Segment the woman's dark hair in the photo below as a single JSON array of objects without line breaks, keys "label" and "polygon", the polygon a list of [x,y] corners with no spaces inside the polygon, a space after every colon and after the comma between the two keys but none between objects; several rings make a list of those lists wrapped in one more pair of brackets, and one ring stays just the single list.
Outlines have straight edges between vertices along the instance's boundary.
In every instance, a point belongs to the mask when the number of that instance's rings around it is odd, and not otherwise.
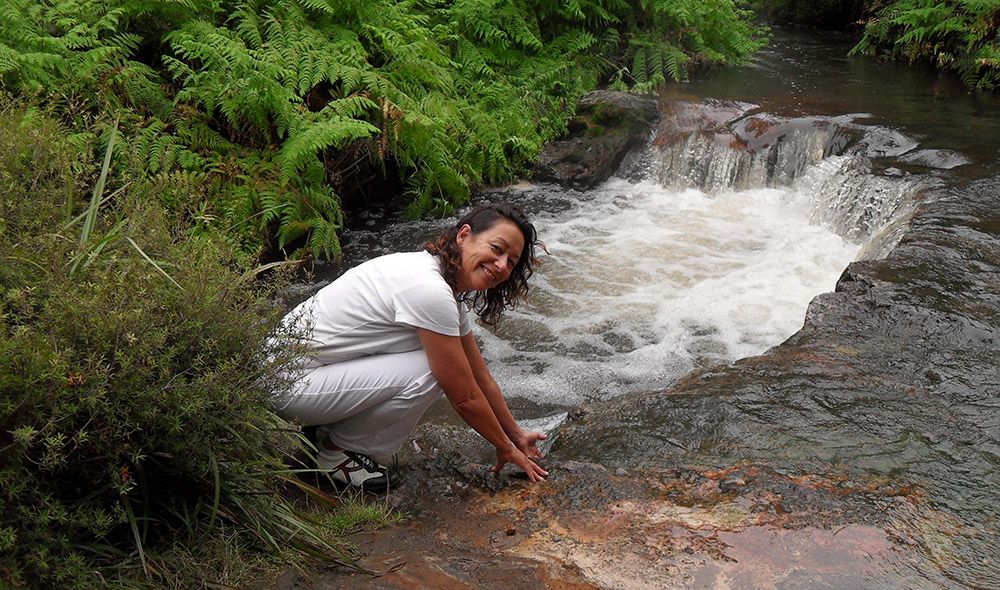
[{"label": "woman's dark hair", "polygon": [[513,204],[503,202],[480,205],[466,214],[452,227],[439,236],[436,240],[425,245],[427,251],[439,257],[441,261],[444,278],[453,289],[457,288],[457,274],[461,267],[461,253],[456,239],[459,229],[468,224],[475,235],[492,228],[498,221],[505,219],[514,223],[524,236],[524,248],[508,279],[502,283],[483,292],[471,292],[463,295],[465,301],[469,301],[476,314],[488,325],[496,325],[505,310],[514,308],[526,295],[529,289],[528,280],[533,273],[533,265],[537,263],[535,256],[536,245],[544,250],[544,246],[538,241],[536,231],[522,210]]}]

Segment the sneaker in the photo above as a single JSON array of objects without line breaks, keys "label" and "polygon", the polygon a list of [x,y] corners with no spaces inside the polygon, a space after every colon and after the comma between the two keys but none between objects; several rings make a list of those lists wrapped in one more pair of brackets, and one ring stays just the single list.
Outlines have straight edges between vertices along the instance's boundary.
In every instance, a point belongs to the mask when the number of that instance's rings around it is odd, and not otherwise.
[{"label": "sneaker", "polygon": [[316,460],[317,467],[327,471],[329,475],[336,483],[372,492],[380,492],[397,485],[398,479],[397,473],[378,463],[368,455],[351,451],[322,449],[317,455]]}]

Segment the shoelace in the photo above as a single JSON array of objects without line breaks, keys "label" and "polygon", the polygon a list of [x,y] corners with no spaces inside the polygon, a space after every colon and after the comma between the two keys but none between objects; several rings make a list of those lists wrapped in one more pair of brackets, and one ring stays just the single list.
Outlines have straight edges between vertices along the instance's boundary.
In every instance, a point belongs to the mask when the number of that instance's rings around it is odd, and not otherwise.
[{"label": "shoelace", "polygon": [[371,473],[380,472],[385,473],[385,468],[379,464],[373,459],[367,455],[344,450],[345,455],[362,466],[366,470]]}]

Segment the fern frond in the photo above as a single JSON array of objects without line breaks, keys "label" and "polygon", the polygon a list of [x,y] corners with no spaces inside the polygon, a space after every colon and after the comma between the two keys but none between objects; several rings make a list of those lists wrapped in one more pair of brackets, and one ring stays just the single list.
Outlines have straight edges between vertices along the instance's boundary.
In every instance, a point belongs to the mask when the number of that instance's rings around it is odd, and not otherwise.
[{"label": "fern frond", "polygon": [[370,115],[381,110],[379,104],[366,96],[355,95],[329,102],[320,113],[321,116],[326,116],[335,115],[346,118],[357,119]]},{"label": "fern frond", "polygon": [[379,133],[379,128],[367,122],[340,116],[334,116],[326,120],[312,124],[287,140],[280,150],[282,182],[287,182],[309,161],[315,159],[318,151],[330,148],[339,148],[357,140],[369,138]]}]

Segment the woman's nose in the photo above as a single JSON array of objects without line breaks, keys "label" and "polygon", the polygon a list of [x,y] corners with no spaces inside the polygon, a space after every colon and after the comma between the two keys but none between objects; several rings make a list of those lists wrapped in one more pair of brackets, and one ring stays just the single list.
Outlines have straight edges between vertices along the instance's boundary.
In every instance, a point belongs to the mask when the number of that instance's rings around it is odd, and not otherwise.
[{"label": "woman's nose", "polygon": [[510,272],[510,266],[508,263],[509,259],[507,254],[503,254],[495,261],[495,265],[498,271],[505,273]]}]

